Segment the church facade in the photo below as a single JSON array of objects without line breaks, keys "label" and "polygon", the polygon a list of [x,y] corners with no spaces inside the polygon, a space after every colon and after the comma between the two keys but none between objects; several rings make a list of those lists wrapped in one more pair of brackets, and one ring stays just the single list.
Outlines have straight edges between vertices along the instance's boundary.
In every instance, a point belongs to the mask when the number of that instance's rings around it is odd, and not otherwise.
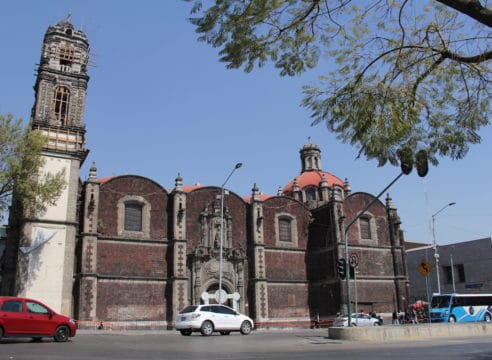
[{"label": "church facade", "polygon": [[[348,250],[354,266],[350,287],[352,309],[388,313],[406,308],[408,285],[401,221],[389,197],[383,202],[364,192],[351,192],[349,182],[322,170],[320,147],[309,142],[300,149],[300,173],[274,196],[263,195],[255,183],[249,196],[241,196],[219,186],[188,186],[178,173],[173,189],[167,189],[151,179],[137,175],[100,177],[94,164],[86,181],[81,181],[79,171],[86,157],[85,141],[84,102],[89,77],[86,68],[89,50],[87,37],[65,20],[47,29],[35,88],[36,94],[32,115],[32,126],[47,135],[49,140],[43,153],[46,160],[46,172],[65,169],[67,188],[57,204],[35,219],[25,218],[22,223],[11,218],[2,269],[2,293],[39,298],[57,310],[73,316],[82,324],[107,323],[123,326],[141,326],[171,328],[178,311],[189,304],[222,302],[248,315],[260,326],[307,324],[315,313],[326,319],[338,312],[347,312],[348,295],[345,282],[337,275],[337,260],[345,256],[345,225],[358,218],[347,232]],[[364,214],[359,213],[373,200],[373,204]]]}]

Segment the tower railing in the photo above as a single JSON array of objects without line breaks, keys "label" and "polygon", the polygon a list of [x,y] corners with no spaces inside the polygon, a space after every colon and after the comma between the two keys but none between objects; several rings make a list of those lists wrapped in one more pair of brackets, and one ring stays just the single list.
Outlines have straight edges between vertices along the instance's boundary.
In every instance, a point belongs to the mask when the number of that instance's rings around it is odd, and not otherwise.
[{"label": "tower railing", "polygon": [[84,138],[85,130],[81,129],[70,129],[50,126],[42,125],[38,123],[38,124],[33,125],[33,129],[40,131],[44,135],[48,138],[46,147],[49,149],[53,149],[63,151],[85,151],[85,143]]}]

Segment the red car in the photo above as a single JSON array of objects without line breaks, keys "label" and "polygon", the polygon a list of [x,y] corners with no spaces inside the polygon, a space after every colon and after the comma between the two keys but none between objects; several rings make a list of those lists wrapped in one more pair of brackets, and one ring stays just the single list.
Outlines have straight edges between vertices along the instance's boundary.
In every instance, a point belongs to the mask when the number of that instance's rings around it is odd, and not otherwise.
[{"label": "red car", "polygon": [[35,340],[39,341],[43,337],[53,337],[56,342],[63,342],[67,341],[69,337],[75,336],[77,327],[75,321],[70,318],[57,313],[39,301],[31,299],[15,297],[0,297],[0,339],[3,337],[31,337]]}]

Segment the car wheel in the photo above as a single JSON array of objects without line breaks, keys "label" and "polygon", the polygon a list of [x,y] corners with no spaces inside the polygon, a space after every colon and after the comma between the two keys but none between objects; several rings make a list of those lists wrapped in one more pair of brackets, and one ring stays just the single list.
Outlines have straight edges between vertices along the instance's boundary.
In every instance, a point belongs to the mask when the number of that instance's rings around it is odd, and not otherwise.
[{"label": "car wheel", "polygon": [[0,340],[3,336],[3,332],[4,333],[3,329],[0,325]]},{"label": "car wheel", "polygon": [[242,322],[240,329],[241,334],[246,335],[250,334],[250,333],[252,329],[251,323],[248,321],[246,320]]},{"label": "car wheel", "polygon": [[380,323],[378,322],[376,322],[372,325],[376,326],[380,326]]},{"label": "car wheel", "polygon": [[69,328],[65,325],[60,325],[56,330],[54,336],[54,340],[57,342],[65,342],[68,340],[70,332]]},{"label": "car wheel", "polygon": [[220,334],[223,335],[230,335],[230,331],[221,331]]},{"label": "car wheel", "polygon": [[181,335],[186,336],[190,336],[192,334],[192,330],[180,330]]},{"label": "car wheel", "polygon": [[200,329],[201,333],[203,336],[207,336],[211,335],[214,329],[213,326],[212,322],[211,322],[207,320],[203,322]]},{"label": "car wheel", "polygon": [[451,323],[455,323],[456,322],[456,318],[452,315],[451,317],[450,315],[448,322]]},{"label": "car wheel", "polygon": [[486,313],[484,319],[486,322],[490,322],[491,321],[491,317],[490,313]]}]

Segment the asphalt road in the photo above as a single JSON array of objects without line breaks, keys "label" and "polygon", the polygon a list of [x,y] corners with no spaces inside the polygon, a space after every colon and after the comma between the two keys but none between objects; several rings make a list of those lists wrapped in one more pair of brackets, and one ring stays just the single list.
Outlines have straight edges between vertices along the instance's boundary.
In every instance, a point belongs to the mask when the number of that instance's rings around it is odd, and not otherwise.
[{"label": "asphalt road", "polygon": [[119,359],[123,360],[184,359],[247,360],[270,359],[280,360],[301,359],[305,360],[324,359],[335,359],[339,360],[358,359],[370,360],[375,359],[415,359],[424,360],[449,359],[492,360],[492,339],[487,337],[450,339],[440,339],[378,343],[340,341],[328,339],[326,329],[283,331],[257,331],[248,336],[233,333],[228,336],[214,335],[206,338],[198,334],[186,337],[172,331],[152,332],[143,331],[127,332],[81,332],[67,343],[56,343],[50,339],[46,339],[41,342],[33,342],[29,339],[0,339],[0,360],[74,360],[87,359],[96,360]]}]

